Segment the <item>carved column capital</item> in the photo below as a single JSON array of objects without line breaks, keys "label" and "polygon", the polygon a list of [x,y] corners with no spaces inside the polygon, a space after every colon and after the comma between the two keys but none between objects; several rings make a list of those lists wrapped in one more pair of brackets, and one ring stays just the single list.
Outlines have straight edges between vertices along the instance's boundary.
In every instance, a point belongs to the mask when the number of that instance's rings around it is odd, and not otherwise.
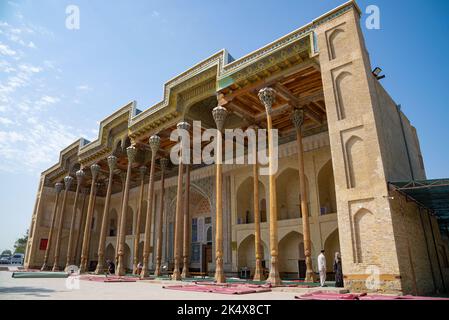
[{"label": "carved column capital", "polygon": [[80,185],[81,185],[83,181],[85,176],[85,172],[81,169],[76,172],[77,184]]},{"label": "carved column capital", "polygon": [[304,122],[304,110],[302,109],[297,109],[295,108],[292,113],[292,121],[294,125],[296,130],[301,130],[301,128]]},{"label": "carved column capital", "polygon": [[160,145],[160,137],[157,135],[152,135],[149,139],[149,144],[151,149],[152,155],[155,155],[159,149]]},{"label": "carved column capital", "polygon": [[128,160],[131,164],[132,163],[134,162],[137,152],[137,148],[134,146],[130,146],[126,149]]},{"label": "carved column capital", "polygon": [[117,165],[117,157],[113,155],[109,155],[111,156],[108,156],[107,160],[109,168],[110,171],[112,172],[116,169]]},{"label": "carved column capital", "polygon": [[268,87],[261,89],[258,94],[258,97],[265,107],[268,115],[271,115],[272,111],[272,106],[274,102],[276,94],[276,92],[273,88]]},{"label": "carved column capital", "polygon": [[62,190],[63,188],[63,183],[59,182],[55,184],[55,190],[58,195]]},{"label": "carved column capital", "polygon": [[182,121],[183,122],[179,122],[177,125],[177,129],[181,129],[188,130],[190,129],[190,124],[188,122]]},{"label": "carved column capital", "polygon": [[100,170],[100,166],[99,165],[95,163],[96,164],[91,165],[90,170],[91,168],[92,177],[94,181],[95,181],[97,177]]},{"label": "carved column capital", "polygon": [[72,183],[74,179],[70,176],[66,176],[64,179],[65,189],[68,190],[69,190]]},{"label": "carved column capital", "polygon": [[212,114],[218,130],[221,131],[222,131],[226,119],[228,114],[228,112],[226,108],[221,106],[217,106],[212,110]]}]

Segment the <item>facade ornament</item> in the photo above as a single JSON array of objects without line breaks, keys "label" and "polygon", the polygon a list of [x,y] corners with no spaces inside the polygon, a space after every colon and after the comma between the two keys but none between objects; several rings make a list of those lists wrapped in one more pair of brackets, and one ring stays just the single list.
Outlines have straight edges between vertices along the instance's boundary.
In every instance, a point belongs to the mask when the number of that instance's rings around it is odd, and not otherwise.
[{"label": "facade ornament", "polygon": [[181,121],[183,122],[179,122],[177,125],[177,129],[183,129],[188,131],[190,128],[190,124],[187,122],[186,121]]},{"label": "facade ornament", "polygon": [[74,179],[70,176],[66,176],[64,179],[65,189],[68,190],[69,190]]},{"label": "facade ornament", "polygon": [[276,92],[273,88],[268,87],[261,89],[258,94],[258,96],[261,102],[262,102],[266,109],[267,114],[271,115],[272,113],[272,106],[274,102],[276,94]]},{"label": "facade ornament", "polygon": [[294,125],[296,130],[300,130],[304,122],[304,110],[295,108],[292,113],[292,121]]},{"label": "facade ornament", "polygon": [[228,114],[228,112],[226,108],[221,106],[217,106],[212,110],[212,114],[218,130],[221,131],[222,131],[226,119]]},{"label": "facade ornament", "polygon": [[109,156],[108,156],[107,160],[110,171],[114,171],[116,169],[117,163],[117,157],[113,155]]},{"label": "facade ornament", "polygon": [[85,172],[81,169],[76,172],[77,184],[80,185],[83,181],[85,176]]},{"label": "facade ornament", "polygon": [[100,170],[100,166],[99,165],[95,163],[96,164],[91,165],[91,167],[92,179],[95,181],[97,177]]},{"label": "facade ornament", "polygon": [[64,185],[62,184],[64,183],[59,182],[55,184],[55,189],[57,194],[59,194],[62,190]]},{"label": "facade ornament", "polygon": [[149,139],[149,143],[151,150],[153,154],[156,154],[159,149],[160,145],[160,137],[157,135],[152,135]]}]

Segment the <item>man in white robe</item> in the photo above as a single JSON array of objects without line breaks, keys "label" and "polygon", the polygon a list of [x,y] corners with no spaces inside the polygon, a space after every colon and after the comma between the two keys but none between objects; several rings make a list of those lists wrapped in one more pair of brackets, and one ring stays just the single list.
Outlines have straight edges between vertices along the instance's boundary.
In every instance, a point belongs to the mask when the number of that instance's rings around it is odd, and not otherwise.
[{"label": "man in white robe", "polygon": [[324,254],[324,250],[322,250],[320,254],[318,256],[318,267],[320,279],[320,286],[323,287],[325,286],[326,276],[326,259]]}]

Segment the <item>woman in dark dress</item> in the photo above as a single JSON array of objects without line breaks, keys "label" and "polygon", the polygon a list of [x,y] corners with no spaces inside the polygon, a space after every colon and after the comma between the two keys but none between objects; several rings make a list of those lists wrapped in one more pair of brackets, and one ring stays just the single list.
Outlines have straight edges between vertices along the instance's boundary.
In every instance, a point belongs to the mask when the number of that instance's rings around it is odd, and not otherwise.
[{"label": "woman in dark dress", "polygon": [[335,274],[335,282],[336,282],[335,286],[338,287],[344,287],[343,279],[342,266],[340,254],[339,252],[336,252],[333,266],[333,270]]}]

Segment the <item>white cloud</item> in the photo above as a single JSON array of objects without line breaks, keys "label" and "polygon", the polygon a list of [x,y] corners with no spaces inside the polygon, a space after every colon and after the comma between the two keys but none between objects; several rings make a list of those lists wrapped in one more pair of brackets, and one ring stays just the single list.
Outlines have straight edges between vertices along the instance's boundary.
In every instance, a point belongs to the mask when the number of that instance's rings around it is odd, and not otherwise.
[{"label": "white cloud", "polygon": [[0,124],[7,126],[8,126],[14,123],[14,121],[12,121],[12,120],[8,118],[0,117]]},{"label": "white cloud", "polygon": [[12,50],[9,46],[4,44],[0,42],[0,54],[6,56],[14,56],[18,53],[16,51]]},{"label": "white cloud", "polygon": [[57,97],[54,97],[46,95],[42,97],[35,103],[38,105],[49,105],[54,104],[60,101],[61,100]]},{"label": "white cloud", "polygon": [[153,10],[152,13],[152,17],[159,17],[160,16],[160,12],[155,10]]}]

